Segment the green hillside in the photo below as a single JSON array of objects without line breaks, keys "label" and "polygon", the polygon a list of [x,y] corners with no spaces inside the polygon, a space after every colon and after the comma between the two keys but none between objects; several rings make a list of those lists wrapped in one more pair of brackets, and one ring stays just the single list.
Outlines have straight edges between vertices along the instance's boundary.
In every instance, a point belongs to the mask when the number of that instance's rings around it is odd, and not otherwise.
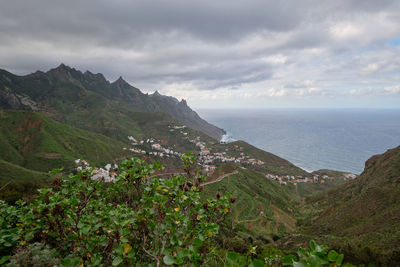
[{"label": "green hillside", "polygon": [[312,175],[317,175],[321,176],[326,175],[335,179],[333,180],[324,180],[324,183],[298,183],[296,187],[295,188],[291,187],[292,188],[297,192],[299,196],[304,197],[306,197],[316,193],[321,192],[327,191],[345,183],[347,179],[348,181],[347,175],[349,175],[349,173],[338,171],[324,169],[316,171],[312,172]]},{"label": "green hillside", "polygon": [[[254,171],[237,167],[236,170],[239,173],[228,176],[220,181],[210,184],[204,186],[204,193],[205,197],[210,197],[214,196],[219,192],[223,194],[228,192],[237,197],[237,200],[233,206],[232,210],[233,218],[233,223],[242,226],[251,232],[256,236],[260,235],[270,239],[275,236],[282,236],[287,232],[292,232],[295,228],[295,218],[298,214],[296,207],[299,199],[293,194],[289,193],[286,187],[282,186],[277,182],[266,178],[264,174]],[[225,169],[224,173],[228,172]]]},{"label": "green hillside", "polygon": [[125,152],[121,149],[125,144],[102,135],[75,128],[52,120],[42,115],[26,111],[0,110],[0,148],[2,152],[0,155],[0,159],[28,169],[45,172],[62,166],[69,167],[73,166],[73,160],[79,158],[83,158],[96,165],[112,161],[116,158],[123,156]]},{"label": "green hillside", "polygon": [[400,146],[383,154],[371,157],[367,162],[363,173],[356,179],[326,193],[313,196],[307,199],[307,207],[311,214],[310,226],[305,227],[304,233],[313,236],[319,236],[321,240],[339,249],[359,262],[375,262],[383,266],[393,266],[400,261],[400,247],[393,244],[400,244]]},{"label": "green hillside", "polygon": [[0,198],[10,203],[12,203],[23,197],[25,200],[36,193],[37,188],[42,187],[49,181],[50,177],[47,173],[30,170],[14,164],[7,162],[3,160],[0,160]]}]

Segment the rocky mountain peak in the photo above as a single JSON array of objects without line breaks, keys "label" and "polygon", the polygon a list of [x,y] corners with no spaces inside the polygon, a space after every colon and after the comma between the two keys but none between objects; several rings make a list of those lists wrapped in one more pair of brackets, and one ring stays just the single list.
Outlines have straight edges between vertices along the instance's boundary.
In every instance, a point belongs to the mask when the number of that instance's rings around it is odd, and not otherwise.
[{"label": "rocky mountain peak", "polygon": [[185,99],[182,99],[180,102],[181,105],[186,106],[187,106],[187,103]]},{"label": "rocky mountain peak", "polygon": [[46,74],[54,75],[56,78],[64,80],[68,80],[72,79],[72,72],[76,70],[68,66],[63,63],[62,63],[57,67],[49,70]]},{"label": "rocky mountain peak", "polygon": [[86,79],[88,79],[100,82],[107,82],[107,81],[103,75],[104,74],[99,73],[95,74],[87,70],[83,74]]},{"label": "rocky mountain peak", "polygon": [[121,77],[123,76],[119,76],[119,78],[113,83],[122,84],[127,84],[130,85]]},{"label": "rocky mountain peak", "polygon": [[119,89],[125,89],[133,87],[121,77],[123,76],[120,76],[117,80],[112,83],[112,85],[116,86]]},{"label": "rocky mountain peak", "polygon": [[72,70],[72,68],[68,66],[63,63],[62,62],[59,66],[49,71],[55,70],[53,71],[64,72],[70,72],[68,71]]}]

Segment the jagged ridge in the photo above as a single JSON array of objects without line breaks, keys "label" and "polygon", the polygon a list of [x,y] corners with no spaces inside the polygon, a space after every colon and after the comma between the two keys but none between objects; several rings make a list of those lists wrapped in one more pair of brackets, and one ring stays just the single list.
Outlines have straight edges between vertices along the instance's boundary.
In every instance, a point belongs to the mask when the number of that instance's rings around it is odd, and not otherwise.
[{"label": "jagged ridge", "polygon": [[18,76],[4,70],[0,70],[0,107],[4,108],[19,109],[25,109],[39,111],[53,118],[63,121],[67,121],[68,113],[83,109],[87,106],[91,106],[92,109],[95,104],[101,105],[106,109],[112,105],[120,106],[129,111],[163,112],[171,116],[180,122],[191,128],[202,132],[218,140],[226,132],[202,119],[187,105],[185,100],[179,101],[175,98],[161,95],[157,92],[153,94],[143,94],[139,89],[132,86],[121,77],[112,83],[106,80],[102,74],[94,74],[89,71],[83,73],[80,71],[62,64],[56,68],[52,69],[45,73],[40,71],[24,76]]}]

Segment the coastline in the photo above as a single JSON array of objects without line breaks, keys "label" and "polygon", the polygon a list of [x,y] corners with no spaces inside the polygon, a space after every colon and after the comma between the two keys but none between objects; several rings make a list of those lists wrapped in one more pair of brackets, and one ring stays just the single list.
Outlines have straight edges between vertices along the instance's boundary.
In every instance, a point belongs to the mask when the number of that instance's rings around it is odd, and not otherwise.
[{"label": "coastline", "polygon": [[203,109],[198,111],[202,117],[211,123],[226,130],[227,134],[223,139],[242,140],[265,151],[272,153],[289,161],[305,171],[310,172],[326,169],[335,170],[359,175],[363,171],[365,162],[369,158],[374,155],[383,153],[388,149],[399,145],[400,137],[400,109],[386,109],[382,110],[370,109],[266,109],[262,110],[258,109],[236,111],[232,110],[209,110]]}]

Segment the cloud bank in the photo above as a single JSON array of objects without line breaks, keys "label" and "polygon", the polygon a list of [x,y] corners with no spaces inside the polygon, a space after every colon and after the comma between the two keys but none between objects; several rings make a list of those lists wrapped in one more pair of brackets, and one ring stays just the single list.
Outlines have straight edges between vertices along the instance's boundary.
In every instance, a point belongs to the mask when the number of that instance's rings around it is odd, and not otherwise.
[{"label": "cloud bank", "polygon": [[4,2],[0,11],[0,68],[19,74],[26,74],[39,69],[44,71],[63,63],[84,71],[101,72],[112,81],[121,75],[132,84],[148,92],[158,90],[162,93],[188,99],[189,104],[196,107],[376,107],[400,107],[400,18],[400,2],[364,0],[320,1],[313,0],[295,1],[258,1],[254,0],[222,1],[186,1],[182,0],[160,1],[153,0],[139,1],[118,0],[112,1],[99,0],[93,1],[22,0]]}]

